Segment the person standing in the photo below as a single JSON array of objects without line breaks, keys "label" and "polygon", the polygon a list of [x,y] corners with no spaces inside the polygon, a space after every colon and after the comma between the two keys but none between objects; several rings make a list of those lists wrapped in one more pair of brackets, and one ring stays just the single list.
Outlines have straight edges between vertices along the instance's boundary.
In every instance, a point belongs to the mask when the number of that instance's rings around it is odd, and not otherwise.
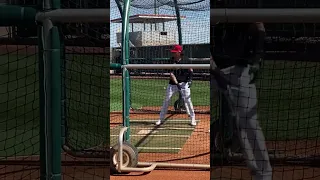
[{"label": "person standing", "polygon": [[221,24],[214,25],[214,34],[211,41],[214,44],[211,48],[211,52],[212,56],[211,61],[211,72],[214,76],[218,85],[225,94],[226,98],[230,100],[232,109],[234,109],[238,116],[236,124],[238,129],[238,137],[244,157],[245,157],[247,166],[250,170],[252,174],[253,180],[272,180],[272,168],[270,164],[269,156],[263,132],[258,120],[257,109],[257,92],[255,82],[264,54],[264,47],[265,31],[264,24],[260,22],[256,23]]},{"label": "person standing", "polygon": [[[191,93],[190,88],[193,76],[193,69],[191,68],[189,69],[180,69],[174,70],[170,72],[170,78],[169,83],[166,90],[166,95],[161,109],[160,116],[159,120],[156,123],[156,125],[160,125],[164,122],[165,118],[166,113],[167,114],[169,103],[171,99],[171,98],[175,93],[180,92],[188,113],[189,115],[190,121],[190,125],[195,126],[196,126],[196,123],[194,110],[193,105],[191,99]],[[183,57],[183,50],[181,46],[179,45],[174,45],[173,49],[171,49],[172,57],[173,55],[174,64],[188,64],[188,62]]]}]

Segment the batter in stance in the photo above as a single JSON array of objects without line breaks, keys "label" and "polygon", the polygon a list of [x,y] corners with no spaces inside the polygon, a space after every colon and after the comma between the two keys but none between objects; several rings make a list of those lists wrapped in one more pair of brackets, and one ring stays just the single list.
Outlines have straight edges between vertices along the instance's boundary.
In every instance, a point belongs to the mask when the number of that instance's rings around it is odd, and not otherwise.
[{"label": "batter in stance", "polygon": [[[156,126],[162,124],[164,120],[168,110],[169,103],[171,99],[171,98],[175,93],[180,92],[184,101],[186,108],[188,114],[190,118],[190,123],[192,126],[196,126],[195,115],[192,102],[191,99],[191,93],[190,88],[192,80],[193,74],[193,69],[177,69],[179,70],[174,70],[170,72],[170,80],[166,90],[166,96],[163,102],[163,103],[160,114],[160,119],[156,122]],[[188,63],[183,57],[182,51],[182,47],[179,45],[175,45],[171,51],[173,57],[174,63],[175,64],[188,64]]]},{"label": "batter in stance", "polygon": [[247,165],[252,172],[253,180],[272,180],[272,168],[270,164],[268,151],[265,142],[265,138],[258,121],[257,110],[257,93],[254,81],[262,60],[264,51],[263,47],[265,35],[264,23],[254,23],[252,24],[218,24],[214,26],[214,35],[211,41],[215,45],[211,49],[213,58],[211,64],[212,67],[211,72],[215,74],[215,78],[220,87],[226,88],[227,95],[230,99],[233,105],[233,107],[239,115],[239,121],[237,122],[238,134],[243,154],[246,159]]}]

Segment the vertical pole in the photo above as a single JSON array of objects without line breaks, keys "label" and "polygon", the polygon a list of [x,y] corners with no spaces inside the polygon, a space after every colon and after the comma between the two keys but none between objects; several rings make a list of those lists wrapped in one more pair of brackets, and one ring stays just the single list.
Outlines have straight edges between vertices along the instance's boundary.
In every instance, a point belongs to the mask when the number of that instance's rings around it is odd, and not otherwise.
[{"label": "vertical pole", "polygon": [[[40,142],[41,146],[40,154],[43,167],[41,167],[41,180],[47,180],[51,179],[52,171],[52,145],[51,140],[52,138],[50,130],[51,126],[51,85],[50,81],[51,77],[51,70],[49,62],[50,62],[50,58],[48,56],[48,49],[50,49],[50,41],[49,37],[50,37],[49,33],[52,26],[51,21],[43,22],[43,26],[41,27],[41,31],[39,34],[40,42],[39,46],[41,45],[43,47],[39,47],[40,52],[41,52],[41,56],[39,64],[40,68],[40,80],[43,82],[40,82],[40,104],[42,104],[40,115],[42,119],[40,125],[40,138],[41,136]],[[51,5],[49,0],[39,1],[39,7],[41,4],[43,11],[50,10]]]},{"label": "vertical pole", "polygon": [[[61,117],[61,132],[62,130],[61,137],[61,142],[63,146],[66,142],[67,134],[67,121],[66,117],[67,113],[66,102],[66,89],[65,85],[66,67],[65,48],[64,39],[61,35],[60,37],[60,46],[61,72],[62,75],[61,80],[61,102],[62,106]],[[62,30],[63,29],[60,29],[60,33]]]},{"label": "vertical pole", "polygon": [[[214,132],[213,126],[215,117],[214,115],[216,111],[216,109],[214,107],[215,97],[214,80],[214,76],[211,72],[210,74],[210,108],[210,142],[210,152],[214,152],[214,149],[212,149],[214,142],[213,138]],[[214,166],[213,165],[213,163],[212,159],[215,158],[212,156],[216,156],[214,154],[210,153],[210,167]],[[213,59],[210,59],[210,73],[212,68],[213,70]],[[210,48],[214,48],[211,46],[210,44]],[[211,41],[210,43],[212,43]]]},{"label": "vertical pole", "polygon": [[40,130],[39,134],[40,142],[40,180],[46,180],[48,171],[47,165],[46,146],[47,148],[46,141],[45,131],[46,127],[45,118],[45,98],[44,77],[44,64],[43,59],[44,61],[43,54],[43,48],[42,35],[43,35],[41,26],[38,26],[38,53],[39,79],[39,94],[40,122]]},{"label": "vertical pole", "polygon": [[50,31],[51,41],[51,52],[50,56],[51,64],[51,110],[52,112],[51,117],[52,123],[51,121],[52,128],[51,126],[52,140],[52,158],[53,156],[52,163],[52,180],[60,180],[61,178],[61,122],[62,116],[61,111],[62,109],[61,104],[61,77],[60,44],[60,40],[58,28],[54,26]]},{"label": "vertical pole", "polygon": [[[46,160],[46,178],[42,179],[61,180],[61,120],[62,116],[61,111],[61,82],[60,41],[58,28],[53,26],[52,22],[48,19],[43,21],[43,32],[44,50],[43,54],[44,59],[43,63],[44,73],[45,111],[44,120],[44,128],[45,146],[46,152],[45,156]],[[59,8],[60,6],[60,0],[43,0],[43,9],[46,11]]]},{"label": "vertical pole", "polygon": [[[43,44],[42,39],[43,35],[41,26],[38,26],[37,30],[38,34],[38,57],[39,77],[39,100],[40,120],[39,125],[40,127],[39,132],[40,150],[39,148],[40,154],[40,180],[46,180],[47,178],[48,171],[47,164],[46,147],[47,147],[46,143],[45,132],[46,127],[45,118],[45,103],[44,74],[44,64],[43,59],[44,61],[43,54]],[[37,9],[39,10],[43,10],[43,0],[37,0]]]},{"label": "vertical pole", "polygon": [[44,103],[44,133],[43,135],[45,139],[45,147],[46,169],[46,179],[51,179],[52,169],[52,143],[51,124],[52,120],[51,113],[52,115],[51,106],[51,81],[51,71],[50,56],[49,51],[51,48],[50,39],[51,41],[50,34],[50,29],[52,28],[52,24],[50,20],[47,20],[43,22],[42,35],[44,36],[42,37],[43,43],[43,57],[44,79],[44,98],[45,96]]},{"label": "vertical pole", "polygon": [[[182,36],[181,23],[180,12],[177,0],[174,0],[175,9],[176,13],[177,21],[178,35],[179,45],[183,46],[182,45]],[[180,108],[184,106],[184,99],[183,101],[181,93],[179,93],[179,97],[178,101],[179,107]]]},{"label": "vertical pole", "polygon": [[[155,6],[157,6],[156,2],[157,4],[157,0],[154,0],[154,13],[156,16],[157,12],[157,7]],[[155,22],[155,31],[157,31],[157,24]]]},{"label": "vertical pole", "polygon": [[116,3],[120,14],[121,19],[122,18],[122,14],[123,12],[120,1],[119,0],[115,0]]},{"label": "vertical pole", "polygon": [[181,23],[180,12],[179,7],[177,1],[178,0],[174,0],[175,9],[176,13],[177,21],[178,32],[179,40],[179,45],[182,45],[182,38]]},{"label": "vertical pole", "polygon": [[[60,52],[61,46],[58,26],[57,28],[55,25],[50,31],[51,55],[50,53],[51,67],[51,93],[52,91],[51,98],[51,109],[53,113],[51,118],[52,122],[51,123],[52,127],[51,131],[52,135],[52,158],[53,156],[52,165],[52,171],[51,180],[61,180],[61,159],[62,135],[61,131],[62,119],[62,94],[61,89],[62,91],[61,85],[62,87],[61,78],[61,50]],[[61,4],[60,0],[52,0],[52,5],[51,9],[56,9],[60,8]]]},{"label": "vertical pole", "polygon": [[47,161],[47,178],[51,180],[61,180],[61,121],[62,116],[61,111],[62,110],[61,103],[61,73],[60,50],[60,40],[59,35],[58,28],[53,26],[51,21],[47,19],[43,22],[44,46],[44,67],[45,87],[45,121],[46,125],[45,129],[46,147],[47,151],[46,155]]},{"label": "vertical pole", "polygon": [[[111,63],[107,63],[107,85],[106,89],[107,97],[106,106],[107,104],[106,113],[106,118],[107,122],[106,127],[107,128],[106,133],[106,146],[109,147],[110,147],[110,67]],[[107,59],[111,57],[106,57]],[[110,45],[109,48],[107,49],[110,49]],[[106,32],[109,33],[111,32]],[[112,156],[107,156],[110,157]]]},{"label": "vertical pole", "polygon": [[[123,125],[128,128],[127,132],[125,134],[124,140],[129,142],[130,138],[130,110],[130,96],[129,73],[127,69],[123,68],[122,74],[123,92]],[[122,18],[122,64],[124,65],[129,64],[129,50],[130,52],[129,45],[129,18],[130,4],[130,0],[125,0],[124,3]]]}]

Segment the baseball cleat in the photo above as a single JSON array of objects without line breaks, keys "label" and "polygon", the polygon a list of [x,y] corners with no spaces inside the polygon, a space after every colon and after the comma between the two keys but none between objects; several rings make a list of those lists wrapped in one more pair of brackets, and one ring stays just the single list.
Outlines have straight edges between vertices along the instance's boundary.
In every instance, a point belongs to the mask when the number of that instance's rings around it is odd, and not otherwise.
[{"label": "baseball cleat", "polygon": [[161,120],[159,120],[154,124],[159,125],[163,123]]},{"label": "baseball cleat", "polygon": [[190,124],[193,126],[196,126],[196,121],[194,120],[193,122],[192,120]]}]

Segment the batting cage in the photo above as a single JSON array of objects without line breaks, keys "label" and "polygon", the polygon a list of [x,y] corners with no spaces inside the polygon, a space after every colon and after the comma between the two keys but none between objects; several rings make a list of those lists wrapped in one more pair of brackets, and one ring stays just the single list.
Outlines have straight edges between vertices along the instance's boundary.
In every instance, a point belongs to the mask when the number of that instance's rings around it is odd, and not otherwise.
[{"label": "batting cage", "polygon": [[[116,0],[111,2],[111,10],[110,17],[111,21],[110,32],[112,55],[111,93],[111,110],[110,135],[111,139],[113,168],[114,172],[143,171],[150,171],[156,167],[163,168],[184,168],[188,167],[195,168],[209,169],[209,141],[210,104],[209,61],[210,57],[209,48],[209,8],[210,4],[208,0],[203,1],[187,0],[189,1],[160,0],[122,1]],[[193,67],[193,79],[190,87],[192,104],[195,117],[196,126],[190,126],[191,121],[184,103],[182,95],[177,91],[169,101],[168,111],[165,115],[163,124],[157,126],[156,123],[159,119],[164,100],[169,98],[166,92],[174,93],[168,89],[170,71],[176,69],[188,69]],[[183,57],[187,62],[189,66],[174,67],[172,57],[171,49],[178,44],[183,48]],[[117,156],[118,151],[121,155],[122,159]]]},{"label": "batting cage", "polygon": [[[217,36],[218,23],[224,23],[225,31],[232,32],[231,28],[236,29],[237,23],[247,23],[264,22],[265,31],[264,48],[265,54],[259,70],[255,83],[257,94],[257,117],[265,138],[272,169],[273,180],[314,179],[319,179],[320,175],[319,159],[320,97],[320,64],[318,56],[320,28],[319,21],[319,9],[312,11],[308,8],[319,8],[320,5],[317,1],[265,1],[241,1],[240,5],[232,1],[224,1],[224,4],[217,1],[211,1],[211,13],[212,37]],[[235,128],[233,121],[235,116],[228,116],[232,111],[225,105],[229,102],[223,97],[211,100],[220,105],[218,107],[220,113],[213,117],[213,122],[211,128],[211,179],[251,179],[254,174],[247,165],[252,161],[258,165],[264,159],[247,159],[240,147],[242,147],[238,140],[238,134],[247,130]],[[255,155],[259,147],[255,144],[252,148]],[[249,141],[253,138],[251,134],[247,134]],[[239,123],[246,124],[243,121]]]},{"label": "batting cage", "polygon": [[12,180],[21,179],[80,179],[109,179],[109,157],[110,153],[109,136],[109,67],[110,63],[109,34],[109,4],[104,1],[77,1],[60,0],[56,1],[8,1],[0,6],[0,107],[0,135],[0,179]]}]

